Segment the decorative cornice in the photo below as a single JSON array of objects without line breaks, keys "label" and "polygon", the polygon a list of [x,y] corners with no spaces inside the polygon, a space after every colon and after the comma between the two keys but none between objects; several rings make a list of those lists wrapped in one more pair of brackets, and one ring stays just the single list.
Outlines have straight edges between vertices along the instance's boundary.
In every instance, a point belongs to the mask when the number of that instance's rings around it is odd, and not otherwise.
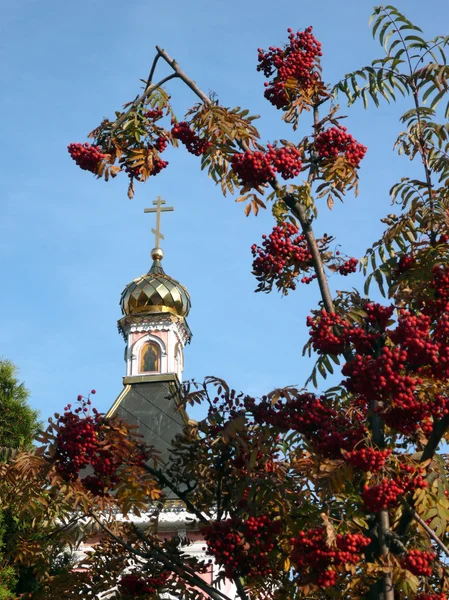
[{"label": "decorative cornice", "polygon": [[163,511],[159,514],[157,522],[158,524],[158,531],[163,532],[176,531],[180,529],[184,529],[187,531],[198,531],[198,523],[195,517],[184,509],[181,511]]},{"label": "decorative cornice", "polygon": [[[139,516],[131,514],[124,517],[120,514],[116,514],[116,519],[133,523],[137,526],[147,526],[151,523],[157,523],[157,530],[162,533],[165,532],[172,532],[180,530],[184,530],[188,532],[198,531],[198,520],[196,516],[186,510],[182,503],[178,506],[174,506],[171,501],[168,501],[169,508],[164,507],[161,511],[155,509],[153,512],[151,509],[146,512],[142,512]],[[176,503],[179,501],[173,501]]]},{"label": "decorative cornice", "polygon": [[129,333],[139,332],[164,331],[174,329],[178,336],[182,341],[184,345],[190,342],[192,335],[185,319],[168,313],[156,313],[158,314],[135,315],[131,315],[123,317],[118,321],[118,329],[126,343]]}]

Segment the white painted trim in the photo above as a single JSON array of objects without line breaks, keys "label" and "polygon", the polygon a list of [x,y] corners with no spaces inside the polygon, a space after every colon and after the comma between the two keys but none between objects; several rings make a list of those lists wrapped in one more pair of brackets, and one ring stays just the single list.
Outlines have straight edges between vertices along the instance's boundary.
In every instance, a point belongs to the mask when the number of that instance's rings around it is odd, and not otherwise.
[{"label": "white painted trim", "polygon": [[119,328],[125,336],[131,333],[138,333],[152,331],[167,331],[173,328],[184,345],[190,341],[191,335],[183,319],[169,314],[155,314],[153,315],[135,315],[126,317],[124,321],[119,320]]}]

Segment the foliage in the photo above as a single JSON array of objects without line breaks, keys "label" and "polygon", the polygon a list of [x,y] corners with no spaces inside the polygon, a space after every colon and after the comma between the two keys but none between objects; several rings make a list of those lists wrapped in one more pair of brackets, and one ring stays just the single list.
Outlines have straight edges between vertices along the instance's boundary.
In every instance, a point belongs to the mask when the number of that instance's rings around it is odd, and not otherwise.
[{"label": "foliage", "polygon": [[11,448],[15,449],[22,448],[30,448],[33,440],[39,429],[38,412],[30,408],[27,403],[29,396],[29,392],[23,384],[17,378],[17,369],[12,362],[6,359],[0,359],[0,447]]},{"label": "foliage", "polygon": [[[246,215],[273,201],[274,230],[261,246],[253,246],[259,290],[293,290],[296,278],[317,279],[323,302],[307,319],[310,336],[305,351],[318,356],[311,381],[341,368],[340,384],[319,394],[289,386],[257,399],[236,392],[220,379],[208,377],[203,384],[187,384],[183,404],[202,403],[208,414],[198,423],[190,421],[173,443],[170,464],[160,464],[154,450],[144,447],[129,425],[92,413],[86,399],[73,411],[70,405],[52,420],[37,452],[21,454],[4,467],[0,498],[7,507],[12,489],[19,512],[30,511],[55,528],[61,544],[99,534],[99,542],[82,563],[86,570],[48,577],[41,568],[46,597],[86,598],[111,590],[115,598],[151,598],[163,593],[182,598],[228,598],[216,584],[231,580],[240,599],[354,598],[444,600],[449,594],[448,562],[449,487],[447,458],[440,448],[449,438],[449,254],[447,125],[437,123],[437,105],[445,99],[448,86],[445,50],[449,38],[423,41],[420,30],[392,6],[376,8],[371,26],[386,55],[349,75],[331,89],[322,82],[320,63],[321,47],[310,29],[289,35],[286,47],[259,51],[259,68],[268,78],[265,95],[295,131],[307,112],[313,117],[312,132],[296,142],[283,140],[264,146],[247,110],[225,108],[204,94],[166,53],[159,48],[143,93],[111,121],[105,120],[91,135],[95,145],[71,145],[70,152],[80,166],[106,178],[124,171],[130,178],[130,190],[168,165],[159,157],[168,144],[184,144],[227,194],[240,187],[239,201],[247,201]],[[361,261],[368,278],[364,296],[354,290],[331,296],[324,268],[348,275],[356,264],[329,250],[330,237],[316,241],[312,228],[317,203],[325,196],[329,207],[351,190],[357,191],[360,163],[367,149],[343,129],[334,95],[343,93],[349,101],[394,101],[396,92],[411,98],[413,106],[401,117],[406,129],[398,137],[396,149],[418,163],[423,177],[405,178],[392,187],[392,199],[402,212],[385,217],[386,232]],[[218,566],[212,586],[199,576],[211,568],[208,561],[183,553],[190,540],[160,539],[155,526],[167,488],[181,501],[204,536],[207,554]],[[175,117],[162,83],[179,77],[202,99],[180,121]],[[160,57],[173,68],[173,74],[154,85],[152,80]],[[381,305],[366,296],[373,278],[389,301]],[[41,537],[33,547],[25,543],[22,555],[35,556],[46,544]],[[280,184],[276,176],[288,180],[302,173],[306,179],[294,185]],[[142,510],[147,511],[143,526],[136,523]],[[172,129],[160,124],[168,116]]]},{"label": "foliage", "polygon": [[[27,405],[29,393],[24,384],[19,382],[17,376],[17,367],[10,361],[6,359],[0,359],[0,449],[2,461],[7,461],[20,449],[30,449],[34,438],[40,427],[37,417],[38,413]],[[9,558],[16,550],[16,540],[19,530],[24,534],[27,530],[29,523],[20,523],[14,515],[13,508],[2,509],[4,504],[0,503],[0,599],[6,599],[15,597],[14,591],[18,589],[25,579],[30,579],[29,574],[17,564]]]}]

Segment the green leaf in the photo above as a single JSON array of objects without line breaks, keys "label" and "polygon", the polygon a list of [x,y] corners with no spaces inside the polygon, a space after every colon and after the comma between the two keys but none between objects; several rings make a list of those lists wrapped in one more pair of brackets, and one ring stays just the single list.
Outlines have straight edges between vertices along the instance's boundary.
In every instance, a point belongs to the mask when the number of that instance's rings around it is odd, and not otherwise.
[{"label": "green leaf", "polygon": [[[378,17],[378,18],[375,22],[372,29],[372,35],[374,39],[376,36],[377,31],[382,22],[385,18],[385,15],[382,15]],[[371,22],[373,18],[376,13],[375,13],[371,16],[369,24],[371,24]]]},{"label": "green leaf", "polygon": [[327,373],[325,367],[321,361],[319,361],[317,366],[320,373],[323,377],[325,380],[327,377]]},{"label": "green leaf", "polygon": [[444,96],[446,95],[447,91],[445,88],[444,90],[440,91],[432,100],[431,105],[430,103],[430,108],[435,109],[436,107]]},{"label": "green leaf", "polygon": [[375,270],[373,274],[376,281],[378,285],[380,291],[383,297],[386,297],[385,292],[383,285],[383,280],[381,272],[379,270]]},{"label": "green leaf", "polygon": [[334,372],[334,370],[332,366],[328,357],[328,356],[325,355],[323,358],[323,362],[328,372],[330,372],[332,375]]},{"label": "green leaf", "polygon": [[420,37],[415,35],[408,35],[403,39],[406,41],[415,41],[420,43],[423,47],[427,47],[427,45],[425,41]]},{"label": "green leaf", "polygon": [[388,50],[385,41],[387,34],[389,28],[393,26],[391,22],[387,21],[383,26],[380,31],[379,36],[379,41],[380,43],[383,47],[386,53]]}]

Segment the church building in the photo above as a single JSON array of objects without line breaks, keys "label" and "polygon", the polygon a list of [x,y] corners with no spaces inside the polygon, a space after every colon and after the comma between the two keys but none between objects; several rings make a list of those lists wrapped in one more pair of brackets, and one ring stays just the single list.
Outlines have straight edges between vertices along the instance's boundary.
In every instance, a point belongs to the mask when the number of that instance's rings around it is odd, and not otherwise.
[{"label": "church building", "polygon": [[[107,413],[108,417],[116,415],[137,427],[144,440],[159,451],[162,465],[170,461],[170,447],[173,439],[182,429],[188,418],[184,409],[180,407],[181,388],[185,346],[190,343],[192,335],[186,320],[191,307],[190,295],[183,285],[165,273],[162,265],[163,253],[159,241],[164,238],[160,230],[161,212],[172,211],[173,207],[164,207],[165,201],[159,197],[154,203],[155,208],[145,209],[146,213],[156,213],[155,247],[151,252],[152,264],[147,274],[139,276],[125,287],[120,300],[122,315],[118,322],[118,329],[125,342],[125,374],[123,378],[123,389]],[[195,518],[187,513],[183,504],[173,493],[167,490],[167,500],[158,517],[157,532],[162,537],[177,536],[182,540],[188,538],[190,543],[184,547],[187,554],[201,558],[206,558],[204,541],[199,532]],[[217,573],[217,565],[211,564],[210,572],[200,575],[210,584]],[[226,581],[220,589],[232,599],[235,594],[234,585]]]}]

